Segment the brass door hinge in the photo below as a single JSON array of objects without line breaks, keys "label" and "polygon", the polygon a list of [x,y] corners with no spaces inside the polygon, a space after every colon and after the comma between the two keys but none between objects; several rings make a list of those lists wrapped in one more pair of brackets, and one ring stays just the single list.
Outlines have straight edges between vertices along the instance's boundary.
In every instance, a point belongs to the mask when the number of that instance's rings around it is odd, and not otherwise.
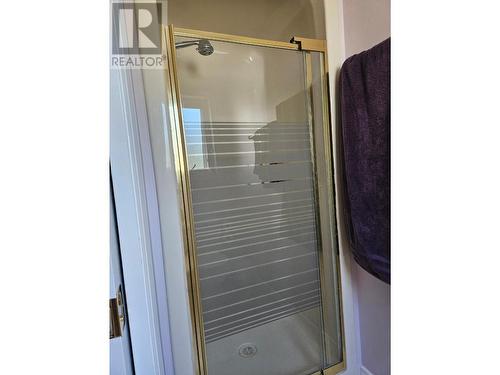
[{"label": "brass door hinge", "polygon": [[117,291],[115,298],[109,299],[110,326],[110,339],[121,337],[123,333],[123,329],[125,324],[125,310],[122,291],[121,284]]},{"label": "brass door hinge", "polygon": [[322,52],[326,52],[327,47],[326,44],[326,40],[314,39],[307,38],[295,36],[291,39],[290,43],[294,43],[299,45],[299,50],[308,51]]}]

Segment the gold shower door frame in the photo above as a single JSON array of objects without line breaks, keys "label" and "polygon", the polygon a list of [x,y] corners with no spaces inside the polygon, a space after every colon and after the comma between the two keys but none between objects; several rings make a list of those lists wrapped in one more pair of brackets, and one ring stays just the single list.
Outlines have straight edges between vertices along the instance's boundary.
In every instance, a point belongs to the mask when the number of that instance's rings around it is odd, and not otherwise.
[{"label": "gold shower door frame", "polygon": [[[195,366],[198,375],[207,375],[206,348],[203,325],[203,318],[201,302],[199,276],[197,270],[196,247],[191,192],[187,159],[187,150],[183,127],[181,98],[177,74],[175,40],[176,36],[218,41],[299,51],[304,52],[306,72],[306,88],[309,93],[309,119],[312,125],[314,120],[312,110],[312,85],[313,73],[311,52],[317,52],[322,54],[324,76],[321,80],[323,122],[322,126],[324,145],[321,155],[327,162],[327,191],[329,204],[327,216],[333,217],[334,229],[330,228],[337,250],[334,267],[336,267],[342,349],[342,361],[311,375],[334,375],[344,370],[346,366],[346,356],[342,301],[337,229],[335,217],[335,193],[333,183],[333,151],[331,133],[328,82],[328,67],[326,45],[326,41],[293,36],[290,43],[181,28],[170,25],[162,31],[162,43],[167,65],[166,83],[174,153],[176,173],[182,200],[181,213],[183,220],[183,226],[184,254],[189,294],[191,319],[193,331],[193,342],[195,357]],[[324,299],[325,280],[323,256],[319,256],[321,294]],[[315,169],[318,150],[314,150],[313,163],[316,183],[318,179]],[[316,200],[318,213],[322,209]],[[325,250],[320,246],[320,253]],[[316,185],[316,195],[318,189]]]}]

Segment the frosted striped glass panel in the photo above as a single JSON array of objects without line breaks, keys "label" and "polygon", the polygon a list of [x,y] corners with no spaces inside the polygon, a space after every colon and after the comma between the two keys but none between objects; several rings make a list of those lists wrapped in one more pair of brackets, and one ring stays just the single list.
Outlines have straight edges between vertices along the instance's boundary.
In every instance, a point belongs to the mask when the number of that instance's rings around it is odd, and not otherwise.
[{"label": "frosted striped glass panel", "polygon": [[[319,271],[319,251],[315,187],[310,112],[305,84],[304,56],[301,52],[212,41],[214,54],[202,57],[195,49],[184,48],[177,50],[177,64],[183,114],[183,127],[192,201],[197,262],[209,374],[233,374],[238,366],[238,374],[309,374],[321,369],[323,344],[321,316],[321,293]],[[238,347],[248,342],[267,348],[251,362],[260,369],[241,367],[233,362],[238,356]],[[293,342],[293,348],[278,346],[284,342]],[[187,38],[175,38],[179,43]]]},{"label": "frosted striped glass panel", "polygon": [[[307,123],[283,123],[275,121],[270,123],[185,123],[198,257],[198,268],[201,285],[206,340],[209,342],[254,326],[319,305],[320,299],[319,288],[316,232],[310,143]],[[201,142],[190,142],[190,130],[201,126],[203,134],[210,134],[217,129],[222,129],[224,133],[210,136],[211,153],[214,157],[206,169],[196,164],[202,151]],[[227,136],[233,140],[226,141]]]}]

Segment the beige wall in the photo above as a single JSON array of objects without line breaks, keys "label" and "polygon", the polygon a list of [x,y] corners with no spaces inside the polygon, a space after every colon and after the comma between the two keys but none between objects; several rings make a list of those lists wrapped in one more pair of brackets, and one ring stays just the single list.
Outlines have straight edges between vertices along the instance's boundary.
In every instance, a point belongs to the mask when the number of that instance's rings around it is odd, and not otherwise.
[{"label": "beige wall", "polygon": [[390,36],[390,0],[343,0],[344,25],[345,47],[346,57],[349,57],[373,46],[384,40]]},{"label": "beige wall", "polygon": [[323,0],[219,0],[215,1],[201,0],[168,0],[168,22],[180,27],[267,39],[284,41],[288,42],[294,35],[321,39],[325,39],[325,30]]}]

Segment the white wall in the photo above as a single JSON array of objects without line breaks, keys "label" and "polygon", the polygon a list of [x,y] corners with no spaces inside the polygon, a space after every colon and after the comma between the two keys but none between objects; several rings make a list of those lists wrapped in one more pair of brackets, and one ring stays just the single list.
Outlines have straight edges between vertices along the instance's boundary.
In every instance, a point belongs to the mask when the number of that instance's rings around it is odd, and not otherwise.
[{"label": "white wall", "polygon": [[362,366],[369,370],[374,375],[386,375],[390,374],[390,286],[377,279],[353,262],[353,273],[355,280],[357,290],[361,361]]},{"label": "white wall", "polygon": [[[156,188],[158,203],[159,224],[161,233],[165,284],[168,303],[167,307],[169,319],[170,337],[172,344],[172,357],[174,373],[178,375],[191,375],[195,373],[195,361],[192,350],[194,346],[192,339],[187,272],[184,260],[183,229],[183,224],[180,210],[182,198],[178,189],[170,122],[166,86],[167,78],[163,69],[143,69],[142,74],[150,140],[154,175],[154,181]],[[170,23],[167,13],[167,2],[162,0],[162,21],[165,26]]]},{"label": "white wall", "polygon": [[365,50],[384,40],[390,36],[390,0],[343,0],[344,25],[345,45],[346,58]]},{"label": "white wall", "polygon": [[[390,286],[378,280],[353,262],[352,271],[358,298],[357,302],[359,331],[359,338],[362,368],[366,375],[390,375]],[[372,47],[390,36],[390,0],[343,0],[345,50],[346,58]]]}]

